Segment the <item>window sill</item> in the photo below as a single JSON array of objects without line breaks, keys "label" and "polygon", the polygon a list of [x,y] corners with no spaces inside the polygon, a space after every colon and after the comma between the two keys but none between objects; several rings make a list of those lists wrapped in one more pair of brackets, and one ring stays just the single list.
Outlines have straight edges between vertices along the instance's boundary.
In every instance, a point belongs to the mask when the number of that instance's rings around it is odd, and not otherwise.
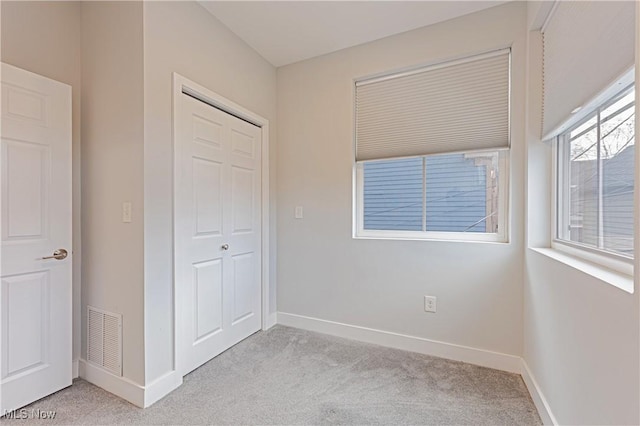
[{"label": "window sill", "polygon": [[633,276],[621,273],[582,259],[564,253],[556,249],[548,248],[528,248],[531,250],[542,255],[555,260],[577,270],[618,288],[630,294],[634,294],[634,281]]},{"label": "window sill", "polygon": [[353,235],[353,239],[372,240],[384,240],[437,242],[472,243],[496,244],[505,245],[510,243],[506,241],[502,237],[496,234],[478,234],[471,236],[458,233],[417,233],[407,232],[403,235],[396,232],[387,232],[381,231],[375,232],[362,232]]}]

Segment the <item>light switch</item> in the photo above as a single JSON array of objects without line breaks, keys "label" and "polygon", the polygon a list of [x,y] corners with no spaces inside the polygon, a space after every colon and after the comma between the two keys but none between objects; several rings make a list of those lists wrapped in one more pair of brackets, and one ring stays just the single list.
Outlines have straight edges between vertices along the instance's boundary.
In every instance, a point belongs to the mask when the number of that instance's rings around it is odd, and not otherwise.
[{"label": "light switch", "polygon": [[295,209],[295,218],[298,219],[302,219],[303,217],[303,207],[301,206],[296,206]]},{"label": "light switch", "polygon": [[125,223],[131,223],[132,221],[132,206],[131,202],[123,202],[122,205],[122,222]]}]

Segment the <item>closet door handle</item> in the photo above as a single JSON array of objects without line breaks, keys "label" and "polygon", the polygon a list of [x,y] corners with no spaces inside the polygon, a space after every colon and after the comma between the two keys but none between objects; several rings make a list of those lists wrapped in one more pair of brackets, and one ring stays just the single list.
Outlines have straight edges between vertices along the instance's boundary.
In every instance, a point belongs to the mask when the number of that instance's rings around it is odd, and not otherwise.
[{"label": "closet door handle", "polygon": [[229,244],[223,244],[221,247],[221,249],[226,251],[227,250],[229,249]]}]

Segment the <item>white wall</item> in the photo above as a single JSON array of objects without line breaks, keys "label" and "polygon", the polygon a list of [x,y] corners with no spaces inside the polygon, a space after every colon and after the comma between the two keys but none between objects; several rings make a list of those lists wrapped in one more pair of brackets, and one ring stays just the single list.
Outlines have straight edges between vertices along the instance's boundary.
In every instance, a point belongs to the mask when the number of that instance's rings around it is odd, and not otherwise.
[{"label": "white wall", "polygon": [[[640,373],[639,369],[640,307],[637,277],[634,294],[630,294],[565,264],[526,248],[524,276],[524,348],[523,357],[547,401],[552,412],[559,424],[640,424]],[[527,201],[527,247],[549,247],[551,232],[551,145],[540,141],[542,43],[539,32],[531,31],[529,43],[529,82],[527,140],[528,144]],[[531,7],[529,14],[531,26],[536,21],[537,7]],[[640,238],[636,225],[636,241]]]},{"label": "white wall", "polygon": [[81,132],[80,119],[81,61],[80,22],[81,8],[79,2],[25,2],[1,1],[0,6],[2,11],[1,34],[1,61],[72,86],[72,135],[73,219],[73,355],[75,361],[80,357],[81,256],[81,199],[80,195],[81,179]]},{"label": "white wall", "polygon": [[[86,350],[86,305],[123,314],[123,377],[139,384],[144,384],[144,337],[143,292],[144,288],[143,215],[143,76],[142,2],[82,2],[82,202],[83,274],[82,308],[83,323],[83,355]],[[123,201],[132,201],[132,223],[123,223],[120,217]]]},{"label": "white wall", "polygon": [[[173,369],[173,313],[172,309],[173,251],[172,218],[173,181],[172,168],[172,73],[176,72],[270,120],[271,173],[270,178],[273,189],[276,184],[276,70],[196,2],[144,2],[144,179],[145,213],[145,314],[146,380],[150,383]],[[272,291],[270,304],[275,310],[275,191],[273,191],[270,228],[272,253],[271,270]]]},{"label": "white wall", "polygon": [[[525,66],[526,50],[526,4],[516,2],[283,67],[278,72],[278,311],[405,334],[514,355],[522,354],[522,287],[524,151]],[[413,241],[357,240],[352,238],[353,102],[353,78],[503,47],[513,47],[512,104],[511,197],[511,235],[509,244]],[[423,295],[438,296],[438,314],[426,314],[423,308]],[[304,220],[294,220],[294,208],[298,205],[304,206]]]},{"label": "white wall", "polygon": [[560,424],[639,424],[640,396],[639,388],[638,313],[638,294],[631,295],[608,284],[540,254],[528,251],[526,258],[525,304],[525,333],[524,358],[548,402],[552,412]]}]

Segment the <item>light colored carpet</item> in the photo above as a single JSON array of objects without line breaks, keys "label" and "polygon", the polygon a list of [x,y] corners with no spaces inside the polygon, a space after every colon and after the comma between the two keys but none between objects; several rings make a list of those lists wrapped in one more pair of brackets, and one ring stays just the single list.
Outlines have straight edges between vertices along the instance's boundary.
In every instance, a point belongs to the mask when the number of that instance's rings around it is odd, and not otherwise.
[{"label": "light colored carpet", "polygon": [[76,380],[72,386],[31,405],[26,409],[57,410],[55,420],[20,421],[20,424],[257,424],[372,424],[398,425],[402,424],[539,425],[541,421],[520,376],[513,374],[433,357],[376,346],[281,326],[276,326],[268,331],[257,333],[186,376],[181,387],[149,408],[142,410],[82,380]]}]

